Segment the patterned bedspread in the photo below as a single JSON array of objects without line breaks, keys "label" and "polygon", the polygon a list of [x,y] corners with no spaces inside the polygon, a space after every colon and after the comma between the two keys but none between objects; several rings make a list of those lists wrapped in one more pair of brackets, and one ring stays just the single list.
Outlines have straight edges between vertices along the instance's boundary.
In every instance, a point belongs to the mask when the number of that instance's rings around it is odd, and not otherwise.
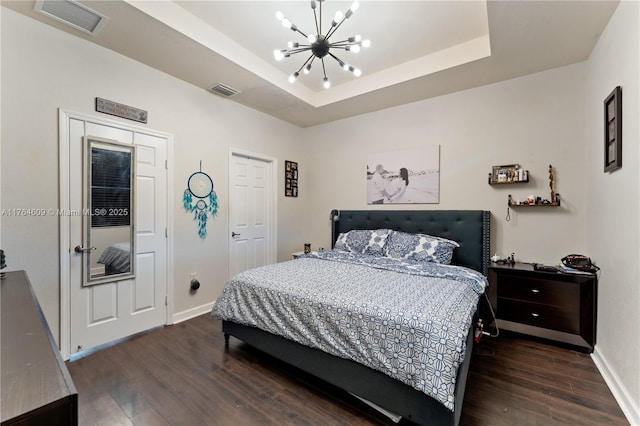
[{"label": "patterned bedspread", "polygon": [[309,254],[294,260],[253,269],[238,274],[228,282],[213,308],[213,317],[258,328],[334,355],[353,360],[386,374],[427,394],[453,410],[457,369],[464,359],[466,338],[478,300],[486,285],[486,279],[478,272],[462,267],[423,262],[409,262],[388,258],[326,250]]}]

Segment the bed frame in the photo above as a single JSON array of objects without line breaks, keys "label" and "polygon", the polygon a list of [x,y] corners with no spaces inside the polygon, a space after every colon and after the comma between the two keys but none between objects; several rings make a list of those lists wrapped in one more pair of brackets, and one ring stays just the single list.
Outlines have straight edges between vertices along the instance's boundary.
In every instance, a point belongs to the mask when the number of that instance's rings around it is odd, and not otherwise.
[{"label": "bed frame", "polygon": [[[434,399],[415,389],[382,373],[352,361],[331,355],[255,328],[223,320],[222,325],[227,347],[229,336],[233,336],[266,353],[391,412],[418,424],[441,425],[459,425],[473,344],[473,327],[468,332],[465,360],[458,370],[455,394],[455,411],[451,411]],[[384,228],[413,233],[423,233],[453,240],[461,245],[455,250],[452,263],[477,270],[487,275],[490,252],[489,242],[490,228],[490,212],[480,210],[392,211],[388,210],[366,211],[343,211],[333,210],[331,214],[332,224],[332,248],[339,233],[355,229],[377,229]]]}]

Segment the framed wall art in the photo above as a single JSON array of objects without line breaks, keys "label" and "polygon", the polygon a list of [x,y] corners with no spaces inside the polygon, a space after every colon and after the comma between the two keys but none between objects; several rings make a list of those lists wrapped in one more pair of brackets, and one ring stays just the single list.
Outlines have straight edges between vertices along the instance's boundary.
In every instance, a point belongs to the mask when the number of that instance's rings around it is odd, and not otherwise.
[{"label": "framed wall art", "polygon": [[285,197],[298,197],[298,163],[290,161],[285,161]]},{"label": "framed wall art", "polygon": [[621,87],[617,86],[607,97],[604,102],[604,131],[605,135],[604,142],[604,172],[610,172],[622,167],[622,98]]},{"label": "framed wall art", "polygon": [[439,159],[440,149],[439,145],[428,145],[420,148],[386,152],[370,153],[368,158],[366,175],[367,183],[367,204],[439,204],[439,196],[440,164]]}]

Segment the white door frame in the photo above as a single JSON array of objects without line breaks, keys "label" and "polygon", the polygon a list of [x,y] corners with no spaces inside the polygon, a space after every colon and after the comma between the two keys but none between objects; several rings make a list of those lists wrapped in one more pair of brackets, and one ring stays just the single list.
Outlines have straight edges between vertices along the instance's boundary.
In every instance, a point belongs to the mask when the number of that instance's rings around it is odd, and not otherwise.
[{"label": "white door frame", "polygon": [[[269,199],[267,208],[271,210],[269,227],[273,231],[270,246],[268,247],[269,253],[269,261],[274,264],[277,260],[277,216],[278,212],[277,205],[279,189],[278,180],[278,163],[276,158],[261,154],[229,147],[228,172],[228,193],[231,194],[232,188],[232,181],[231,174],[233,161],[233,157],[238,156],[263,161],[270,164],[271,174],[269,177],[272,190],[271,199]],[[230,238],[232,217],[228,215],[227,235],[228,253],[231,256]],[[228,265],[228,275],[231,275],[231,263],[229,260]]]},{"label": "white door frame", "polygon": [[[70,182],[69,169],[70,165],[69,138],[69,120],[74,119],[101,125],[117,127],[138,133],[142,133],[167,139],[167,247],[166,259],[167,289],[166,324],[172,324],[173,300],[173,161],[173,135],[130,124],[63,109],[59,109],[58,115],[59,123],[59,208],[61,212],[70,211],[70,197],[69,186]],[[70,300],[71,292],[70,285],[71,273],[70,266],[71,244],[69,240],[70,224],[69,217],[59,213],[60,289],[60,331],[59,348],[64,359],[68,360],[71,352],[70,343]]]}]

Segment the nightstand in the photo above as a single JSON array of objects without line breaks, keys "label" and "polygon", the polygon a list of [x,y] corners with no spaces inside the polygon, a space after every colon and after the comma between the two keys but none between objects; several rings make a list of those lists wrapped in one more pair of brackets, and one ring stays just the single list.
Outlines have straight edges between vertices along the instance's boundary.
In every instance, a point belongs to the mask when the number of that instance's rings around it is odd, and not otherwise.
[{"label": "nightstand", "polygon": [[583,352],[592,352],[596,341],[597,283],[597,275],[593,275],[538,271],[534,270],[532,265],[524,263],[517,263],[513,265],[492,264],[489,268],[488,278],[489,282],[488,296],[494,308],[498,326],[503,329],[543,338],[569,345]]},{"label": "nightstand", "polygon": [[300,251],[292,253],[292,259],[296,259],[300,256],[304,254],[304,251]]}]

